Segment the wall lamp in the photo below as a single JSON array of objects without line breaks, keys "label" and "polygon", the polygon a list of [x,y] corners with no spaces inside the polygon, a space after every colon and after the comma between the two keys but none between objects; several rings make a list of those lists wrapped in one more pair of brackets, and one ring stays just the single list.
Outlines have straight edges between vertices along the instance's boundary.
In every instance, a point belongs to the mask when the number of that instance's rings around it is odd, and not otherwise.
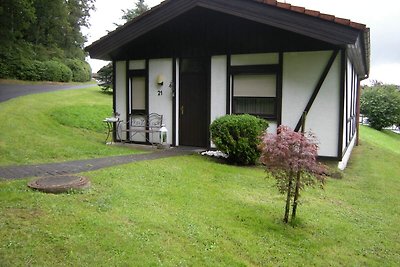
[{"label": "wall lamp", "polygon": [[157,78],[157,82],[156,80],[157,84],[157,85],[162,86],[164,83],[164,76],[162,75],[158,75]]}]

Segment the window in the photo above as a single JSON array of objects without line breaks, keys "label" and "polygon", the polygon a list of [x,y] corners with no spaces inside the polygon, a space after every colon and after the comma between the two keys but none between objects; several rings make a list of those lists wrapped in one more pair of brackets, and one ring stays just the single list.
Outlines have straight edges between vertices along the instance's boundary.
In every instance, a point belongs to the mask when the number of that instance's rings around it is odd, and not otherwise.
[{"label": "window", "polygon": [[131,78],[131,94],[132,100],[131,98],[132,111],[133,113],[138,112],[139,112],[143,113],[146,109],[146,103],[145,99],[146,95],[145,91],[146,89],[145,83],[146,84],[146,77],[142,77],[138,76],[140,77],[135,77]]},{"label": "window", "polygon": [[235,114],[250,114],[265,118],[274,119],[276,118],[277,109],[276,100],[276,94],[277,74],[268,74],[258,73],[254,74],[238,73],[232,76],[233,97],[232,102],[232,112]]}]

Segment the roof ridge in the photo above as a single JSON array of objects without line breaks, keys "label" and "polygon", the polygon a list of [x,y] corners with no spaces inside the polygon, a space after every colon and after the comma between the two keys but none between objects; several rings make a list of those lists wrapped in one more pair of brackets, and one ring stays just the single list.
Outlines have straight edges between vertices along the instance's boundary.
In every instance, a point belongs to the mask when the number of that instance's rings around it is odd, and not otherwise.
[{"label": "roof ridge", "polygon": [[359,30],[363,30],[366,29],[366,25],[364,24],[359,23],[351,21],[351,20],[334,16],[334,15],[322,13],[318,11],[305,8],[305,7],[298,6],[287,3],[278,2],[277,0],[252,0],[254,1],[262,3],[267,5],[274,6],[278,8],[288,10],[299,13],[319,18],[324,20],[331,21],[335,23],[351,27]]}]

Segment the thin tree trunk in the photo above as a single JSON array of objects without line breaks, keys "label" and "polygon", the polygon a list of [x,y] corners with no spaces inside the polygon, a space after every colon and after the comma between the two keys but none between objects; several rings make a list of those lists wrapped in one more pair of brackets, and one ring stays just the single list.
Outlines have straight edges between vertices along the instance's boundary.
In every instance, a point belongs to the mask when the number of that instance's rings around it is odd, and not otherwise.
[{"label": "thin tree trunk", "polygon": [[291,191],[293,180],[293,174],[292,170],[289,174],[288,188],[287,191],[287,197],[285,211],[284,220],[282,220],[286,223],[288,223],[289,217],[290,206],[291,198]]},{"label": "thin tree trunk", "polygon": [[294,220],[296,216],[296,213],[298,201],[299,195],[300,184],[301,172],[299,171],[297,172],[296,183],[294,197],[292,213],[291,217],[291,221],[295,221]]},{"label": "thin tree trunk", "polygon": [[[294,197],[293,206],[292,212],[291,221],[294,221],[296,216],[297,207],[299,195],[300,185],[301,174],[301,170],[298,170],[296,174],[296,181]],[[307,114],[307,112],[304,112],[302,116],[302,125],[301,133],[304,137],[305,127],[305,122]],[[300,149],[300,155],[302,152],[302,146],[300,145],[299,151]]]}]

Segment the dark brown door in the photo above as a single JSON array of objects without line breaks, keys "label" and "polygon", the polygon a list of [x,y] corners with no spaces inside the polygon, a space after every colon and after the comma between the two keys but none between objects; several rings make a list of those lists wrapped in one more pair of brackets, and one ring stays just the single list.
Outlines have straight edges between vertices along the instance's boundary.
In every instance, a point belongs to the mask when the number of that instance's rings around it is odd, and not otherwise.
[{"label": "dark brown door", "polygon": [[192,58],[188,59],[181,59],[180,66],[180,78],[179,109],[179,145],[202,147],[208,147],[208,113],[208,85],[209,59],[203,58]]}]

